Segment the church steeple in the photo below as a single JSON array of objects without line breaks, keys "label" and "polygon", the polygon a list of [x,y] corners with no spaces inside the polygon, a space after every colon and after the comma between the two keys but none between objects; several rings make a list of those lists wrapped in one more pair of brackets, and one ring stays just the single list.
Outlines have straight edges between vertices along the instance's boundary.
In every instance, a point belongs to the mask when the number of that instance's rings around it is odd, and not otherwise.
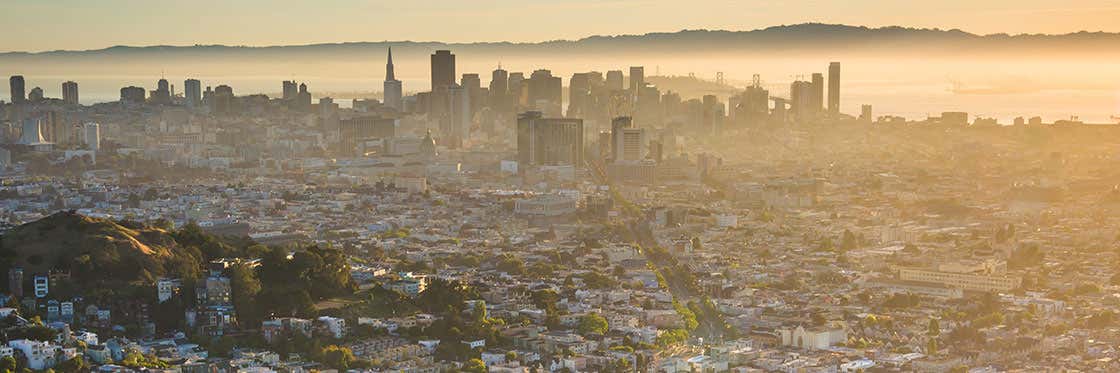
[{"label": "church steeple", "polygon": [[394,81],[395,79],[394,67],[392,57],[392,52],[390,46],[388,49],[388,55],[386,67],[386,76],[385,81]]}]

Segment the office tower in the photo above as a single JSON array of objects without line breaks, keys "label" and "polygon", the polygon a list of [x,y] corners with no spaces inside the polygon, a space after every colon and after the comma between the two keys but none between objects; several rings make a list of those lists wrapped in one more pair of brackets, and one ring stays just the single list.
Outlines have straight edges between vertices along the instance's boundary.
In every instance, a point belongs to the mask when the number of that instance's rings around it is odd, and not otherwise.
[{"label": "office tower", "polygon": [[542,111],[544,116],[557,117],[561,116],[562,106],[562,85],[561,78],[552,76],[551,71],[544,69],[540,69],[533,72],[530,77],[528,84],[528,91],[527,106],[538,111]]},{"label": "office tower", "polygon": [[474,114],[481,110],[484,101],[482,95],[483,91],[481,85],[480,75],[476,73],[466,73],[461,75],[460,84],[469,97],[470,103],[470,115],[473,119]]},{"label": "office tower", "polygon": [[813,89],[811,82],[803,81],[796,81],[791,83],[790,92],[790,102],[792,114],[796,120],[803,121],[807,120],[811,117],[812,111],[812,101]]},{"label": "office tower", "polygon": [[396,134],[397,120],[392,118],[385,118],[375,115],[350,118],[339,121],[338,128],[338,134],[342,149],[347,153],[359,151],[358,144],[366,140],[375,139],[386,139],[393,138]]},{"label": "office tower", "polygon": [[650,85],[638,86],[634,93],[635,97],[634,104],[634,115],[639,123],[643,123],[649,126],[660,124],[663,120],[660,99],[661,95],[656,86]]},{"label": "office tower", "polygon": [[723,105],[715,95],[705,95],[702,99],[702,125],[703,129],[712,133],[716,133],[722,130],[722,122],[726,111]]},{"label": "office tower", "polygon": [[62,84],[63,101],[68,104],[75,105],[79,104],[79,99],[78,84],[72,81],[63,82]]},{"label": "office tower", "polygon": [[820,73],[812,73],[811,84],[812,94],[810,98],[810,106],[809,111],[814,113],[824,110],[824,76]]},{"label": "office tower", "polygon": [[[873,121],[872,105],[865,104],[861,106],[861,112],[859,120],[864,123],[872,123]],[[1016,118],[1016,124],[1021,124],[1022,118]]]},{"label": "office tower", "polygon": [[[300,111],[309,112],[311,111],[312,96],[311,95],[306,84],[305,83],[301,83],[298,88],[298,92],[295,98],[295,109]],[[232,92],[230,96],[232,97]]]},{"label": "office tower", "polygon": [[543,165],[568,165],[582,168],[584,151],[583,134],[583,119],[561,118],[544,118],[540,112],[527,112],[519,115],[517,129],[517,137],[519,169],[523,170],[530,166]]},{"label": "office tower", "polygon": [[9,295],[20,299],[23,295],[23,289],[24,273],[22,267],[11,267],[8,271],[8,277]]},{"label": "office tower", "polygon": [[508,86],[509,89],[508,94],[508,98],[515,111],[520,111],[520,108],[526,106],[527,98],[525,94],[525,81],[524,74],[520,72],[509,73]]},{"label": "office tower", "polygon": [[31,102],[39,102],[44,100],[44,94],[42,88],[38,87],[33,87],[30,91],[27,96],[27,100]]},{"label": "office tower", "polygon": [[[225,85],[220,85],[215,87],[212,95],[211,104],[211,110],[215,113],[227,114],[233,111],[233,102],[234,94],[231,86]],[[308,96],[308,107],[309,105],[310,96]]]},{"label": "office tower", "polygon": [[645,159],[648,154],[648,146],[649,140],[646,128],[633,128],[629,117],[618,117],[612,123],[612,150],[614,163],[627,162],[636,162]]},{"label": "office tower", "polygon": [[201,93],[202,94],[200,81],[196,79],[188,79],[184,81],[184,89],[186,105],[191,108],[195,108],[200,106],[202,101]]},{"label": "office tower", "polygon": [[754,75],[752,83],[740,96],[737,105],[733,108],[736,124],[743,126],[757,126],[762,125],[766,121],[769,110],[769,91],[762,87],[759,75]]},{"label": "office tower", "polygon": [[168,81],[165,79],[160,79],[157,83],[157,89],[152,91],[150,95],[150,101],[155,104],[170,104],[171,100],[170,90]]},{"label": "office tower", "polygon": [[633,94],[638,94],[638,88],[644,87],[645,83],[644,74],[644,67],[640,66],[633,66],[629,68],[630,74],[630,89]]},{"label": "office tower", "polygon": [[298,85],[296,81],[282,81],[282,99],[285,101],[294,101],[298,93]]},{"label": "office tower", "polygon": [[489,104],[492,109],[498,112],[507,112],[512,110],[507,106],[508,102],[509,73],[500,67],[492,72],[492,78],[489,87]]},{"label": "office tower", "polygon": [[632,118],[627,116],[617,117],[612,119],[610,137],[611,148],[610,152],[611,152],[610,156],[612,160],[616,160],[621,159],[620,156],[619,140],[624,129],[633,128]]},{"label": "office tower", "polygon": [[392,58],[391,46],[388,50],[386,68],[386,74],[383,86],[384,105],[398,111],[402,110],[403,89],[402,82],[395,79],[395,70]]},{"label": "office tower", "polygon": [[41,125],[41,120],[38,118],[28,118],[23,120],[21,135],[19,143],[25,145],[31,145],[47,143],[42,134]]},{"label": "office tower", "polygon": [[146,91],[141,87],[131,86],[121,88],[120,93],[120,101],[123,103],[143,103],[146,98]]},{"label": "office tower", "polygon": [[454,84],[447,88],[448,97],[450,101],[448,105],[449,131],[451,141],[448,143],[453,147],[461,147],[470,136],[470,128],[472,123],[470,95],[466,88],[462,86]]},{"label": "office tower", "polygon": [[840,96],[840,62],[831,62],[829,66],[828,79],[828,110],[830,114],[839,114]]},{"label": "office tower", "polygon": [[587,106],[591,98],[591,82],[589,73],[578,73],[573,74],[569,82],[569,104],[566,117],[584,117],[588,110]]},{"label": "office tower", "polygon": [[88,150],[97,151],[100,149],[100,138],[99,123],[88,122],[83,125],[82,132],[83,137],[82,139]]},{"label": "office tower", "polygon": [[448,87],[455,84],[456,69],[455,64],[455,55],[448,50],[437,50],[431,57],[431,78],[432,92],[436,91],[438,87]]},{"label": "office tower", "polygon": [[10,84],[11,102],[17,104],[22,103],[26,101],[25,84],[24,77],[19,75],[15,75],[10,77]]},{"label": "office tower", "polygon": [[605,88],[610,91],[616,91],[623,90],[624,82],[624,78],[622,70],[609,70],[606,75],[606,83]]}]

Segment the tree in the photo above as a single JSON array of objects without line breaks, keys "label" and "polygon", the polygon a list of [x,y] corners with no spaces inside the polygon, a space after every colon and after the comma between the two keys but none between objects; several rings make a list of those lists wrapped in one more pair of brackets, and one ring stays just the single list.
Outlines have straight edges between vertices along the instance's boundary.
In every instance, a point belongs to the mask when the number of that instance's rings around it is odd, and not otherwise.
[{"label": "tree", "polygon": [[80,355],[71,359],[61,363],[56,366],[56,371],[64,373],[74,373],[87,371],[89,367],[84,361]]},{"label": "tree", "polygon": [[470,373],[484,373],[489,371],[482,359],[474,358],[467,361],[464,365],[462,371]]},{"label": "tree", "polygon": [[335,345],[330,345],[323,349],[321,355],[323,363],[329,366],[343,371],[349,369],[350,365],[356,360],[351,350],[348,348]]},{"label": "tree", "polygon": [[0,373],[5,373],[14,372],[17,367],[17,362],[14,357],[10,356],[6,356],[0,359]]},{"label": "tree", "polygon": [[258,325],[263,315],[259,312],[257,300],[257,295],[261,292],[262,286],[254,270],[247,264],[242,263],[231,267],[230,272],[231,296],[240,321],[248,325]]},{"label": "tree", "polygon": [[940,329],[939,320],[935,318],[931,318],[928,325],[927,331],[927,335],[935,337],[940,335]]},{"label": "tree", "polygon": [[597,313],[590,313],[580,318],[578,326],[579,333],[584,335],[591,334],[605,334],[610,329],[607,320],[602,316]]}]

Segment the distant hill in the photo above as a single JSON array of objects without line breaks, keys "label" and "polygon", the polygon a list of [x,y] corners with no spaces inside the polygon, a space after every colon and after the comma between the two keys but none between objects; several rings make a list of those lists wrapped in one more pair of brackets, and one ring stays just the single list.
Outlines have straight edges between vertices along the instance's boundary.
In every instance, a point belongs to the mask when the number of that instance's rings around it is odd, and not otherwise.
[{"label": "distant hill", "polygon": [[126,284],[150,284],[160,277],[178,277],[196,273],[200,267],[201,255],[197,249],[181,249],[170,233],[162,229],[137,223],[120,223],[105,219],[92,218],[72,212],[59,212],[42,219],[19,226],[0,237],[0,256],[6,265],[24,267],[25,281],[30,281],[31,276],[53,270],[70,273],[74,284],[81,287],[116,286]]},{"label": "distant hill", "polygon": [[115,46],[102,49],[77,51],[15,52],[0,53],[0,60],[86,57],[90,58],[160,56],[213,56],[222,55],[245,58],[376,52],[376,57],[381,57],[385,47],[392,45],[395,51],[406,54],[414,51],[447,48],[466,53],[505,55],[524,54],[611,53],[677,53],[688,52],[745,53],[763,51],[810,52],[826,50],[835,51],[917,52],[935,56],[965,53],[979,53],[988,54],[1005,52],[1088,53],[1092,54],[1120,52],[1120,33],[1082,32],[1063,34],[999,34],[979,35],[962,31],[891,26],[878,28],[833,24],[808,23],[776,26],[748,31],[706,30],[687,30],[636,35],[595,36],[574,40],[560,40],[531,43],[496,42],[462,43],[399,41],[355,42],[278,46],[236,46],[214,45],[174,46]]}]

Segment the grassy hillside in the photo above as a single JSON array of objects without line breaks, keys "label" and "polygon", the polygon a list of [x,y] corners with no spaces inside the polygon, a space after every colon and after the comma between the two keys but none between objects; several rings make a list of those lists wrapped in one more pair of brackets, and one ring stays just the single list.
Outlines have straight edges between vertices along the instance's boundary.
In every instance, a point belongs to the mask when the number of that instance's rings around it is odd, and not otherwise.
[{"label": "grassy hillside", "polygon": [[72,212],[59,212],[40,220],[19,226],[0,238],[0,252],[5,267],[20,266],[24,268],[26,279],[37,273],[45,273],[50,270],[69,271],[76,285],[83,287],[120,285],[125,284],[150,284],[160,277],[194,277],[199,270],[202,256],[198,249],[181,247],[170,233],[162,229],[137,223],[122,223],[80,215]]}]

